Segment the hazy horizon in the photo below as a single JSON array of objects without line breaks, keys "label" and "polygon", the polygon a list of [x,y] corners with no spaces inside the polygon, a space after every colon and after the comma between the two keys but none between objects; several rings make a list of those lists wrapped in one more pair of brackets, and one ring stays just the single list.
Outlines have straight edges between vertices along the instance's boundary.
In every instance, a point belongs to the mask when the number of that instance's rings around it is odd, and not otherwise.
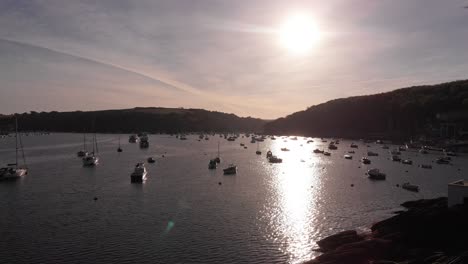
[{"label": "hazy horizon", "polygon": [[[33,111],[86,111],[140,107],[198,108],[266,119],[278,118],[336,98],[384,92],[405,87],[466,79],[468,70],[468,55],[464,44],[468,42],[468,19],[467,1],[455,0],[441,2],[436,0],[394,1],[381,1],[377,2],[333,0],[326,3],[306,1],[155,1],[100,1],[96,3],[85,1],[62,2],[57,0],[7,1],[0,2],[0,81],[0,113],[6,114]],[[289,17],[299,13],[310,17],[316,27],[313,44],[304,52],[294,52],[303,47],[285,48],[278,36],[282,25]]]}]

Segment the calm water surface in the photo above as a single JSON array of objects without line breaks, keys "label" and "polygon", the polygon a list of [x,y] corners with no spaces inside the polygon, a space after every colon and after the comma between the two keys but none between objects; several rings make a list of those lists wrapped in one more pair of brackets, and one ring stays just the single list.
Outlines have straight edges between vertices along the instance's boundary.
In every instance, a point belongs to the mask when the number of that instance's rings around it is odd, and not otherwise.
[{"label": "calm water surface", "polygon": [[[342,230],[354,228],[367,228],[374,222],[389,216],[401,202],[413,199],[437,197],[447,195],[447,183],[463,177],[468,169],[468,157],[455,157],[452,165],[434,165],[432,170],[418,168],[418,164],[431,163],[439,154],[422,155],[415,152],[403,152],[401,157],[410,157],[415,165],[406,165],[390,161],[388,151],[377,145],[360,143],[353,160],[345,160],[342,155],[349,150],[350,141],[342,141],[331,157],[311,153],[314,148],[325,148],[327,144],[318,139],[308,145],[303,137],[296,140],[278,138],[260,143],[262,156],[255,155],[256,145],[244,138],[229,142],[216,136],[199,142],[197,136],[189,136],[186,142],[167,135],[150,135],[150,149],[142,150],[135,144],[127,143],[128,135],[122,135],[123,153],[117,153],[118,135],[98,135],[100,163],[96,168],[84,168],[75,153],[81,149],[82,134],[51,134],[51,135],[23,137],[30,174],[16,182],[0,182],[0,255],[3,263],[297,263],[315,257],[316,240]],[[130,184],[130,175],[136,162],[143,161],[150,156],[158,158],[156,163],[147,165],[149,179],[143,184]],[[14,138],[0,139],[0,163],[14,162]],[[378,182],[367,180],[365,173],[371,167],[379,168],[387,174],[387,180]],[[221,142],[222,165],[213,171],[207,169],[209,159],[216,156],[218,140]],[[395,186],[407,181],[420,185],[420,193],[412,193]],[[268,148],[284,160],[282,164],[269,164],[264,156]],[[372,165],[361,165],[359,160],[369,149],[381,155],[371,158]],[[237,163],[238,175],[224,176],[221,169],[230,163]],[[290,148],[290,152],[280,152],[281,147]],[[239,143],[245,143],[248,149],[240,148]]]}]

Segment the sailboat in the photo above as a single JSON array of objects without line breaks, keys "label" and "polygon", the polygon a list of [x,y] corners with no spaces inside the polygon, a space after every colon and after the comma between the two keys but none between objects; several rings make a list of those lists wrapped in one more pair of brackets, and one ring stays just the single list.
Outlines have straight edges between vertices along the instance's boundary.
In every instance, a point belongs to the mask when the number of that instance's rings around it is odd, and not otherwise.
[{"label": "sailboat", "polygon": [[[21,136],[18,132],[18,123],[16,118],[15,121],[15,136],[16,156],[15,160],[16,162],[12,164],[7,164],[7,167],[0,168],[0,180],[11,180],[20,178],[24,176],[28,173],[28,167],[27,169],[25,158],[24,151],[22,143]],[[22,157],[23,161],[23,166],[19,166],[18,163],[18,151],[21,150]]]},{"label": "sailboat", "polygon": [[93,151],[86,156],[82,159],[83,165],[88,167],[95,166],[98,164],[99,158],[96,154],[98,153],[97,143],[96,134],[94,134],[93,137]]},{"label": "sailboat", "polygon": [[220,163],[221,162],[220,155],[220,144],[218,140],[218,150],[217,157],[213,160],[217,163]]},{"label": "sailboat", "polygon": [[78,151],[77,154],[78,157],[84,157],[88,155],[88,152],[86,150],[86,133],[83,133],[83,150]]},{"label": "sailboat", "polygon": [[262,153],[259,149],[259,144],[257,141],[257,148],[256,153],[257,155],[261,155]]},{"label": "sailboat", "polygon": [[121,138],[119,134],[118,143],[119,141],[119,146],[117,150],[118,153],[119,151],[119,153],[123,151],[121,147],[121,141],[120,140]]}]

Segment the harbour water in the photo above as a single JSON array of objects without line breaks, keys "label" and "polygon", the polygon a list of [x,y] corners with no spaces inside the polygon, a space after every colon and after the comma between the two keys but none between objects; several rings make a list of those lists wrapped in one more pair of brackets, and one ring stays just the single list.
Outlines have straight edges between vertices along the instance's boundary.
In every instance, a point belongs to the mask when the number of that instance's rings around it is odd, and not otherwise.
[{"label": "harbour water", "polygon": [[[244,137],[230,142],[216,135],[207,140],[198,141],[198,136],[190,134],[184,142],[170,135],[149,135],[149,149],[140,149],[137,144],[128,143],[128,135],[122,135],[122,153],[117,153],[118,135],[98,135],[100,164],[93,168],[84,167],[75,152],[82,149],[82,134],[52,134],[48,135],[23,137],[29,174],[22,179],[12,182],[0,182],[0,254],[2,263],[299,263],[317,256],[315,241],[341,230],[359,228],[364,231],[374,222],[390,216],[403,201],[447,195],[447,183],[468,176],[468,158],[464,156],[454,157],[451,165],[439,165],[433,162],[441,153],[420,154],[415,151],[402,151],[402,158],[412,158],[413,166],[391,161],[389,151],[374,143],[367,144],[359,142],[351,161],[342,156],[350,150],[351,141],[343,140],[329,157],[311,152],[316,148],[325,149],[328,143],[317,139],[308,145],[306,138],[266,140],[259,143],[262,155],[255,155],[257,146]],[[148,178],[143,184],[130,184],[130,175],[135,164],[146,160],[150,155],[156,157],[156,164],[147,164]],[[0,139],[0,163],[14,163],[14,138]],[[386,181],[370,181],[365,174],[369,168],[378,168],[387,174]],[[208,170],[208,161],[216,156],[219,141],[221,148],[221,163],[216,170]],[[420,192],[414,194],[395,185],[410,182],[420,186]],[[279,164],[270,164],[265,157],[267,149],[284,160]],[[370,157],[372,164],[362,165],[359,161],[369,150],[379,153],[379,157]],[[230,162],[238,165],[237,175],[223,175],[222,171]],[[419,164],[432,164],[433,169],[418,168]],[[239,143],[246,143],[246,150]],[[291,151],[279,151],[285,147]]]}]

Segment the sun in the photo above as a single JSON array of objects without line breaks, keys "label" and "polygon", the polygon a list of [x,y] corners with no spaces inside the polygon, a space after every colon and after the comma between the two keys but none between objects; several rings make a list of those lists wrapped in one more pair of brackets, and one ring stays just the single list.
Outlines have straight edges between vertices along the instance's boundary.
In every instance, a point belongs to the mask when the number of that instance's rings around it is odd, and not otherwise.
[{"label": "sun", "polygon": [[292,53],[297,54],[304,54],[309,52],[319,38],[319,32],[317,27],[313,20],[310,16],[303,14],[297,14],[290,16],[283,22],[279,28],[278,33],[280,44]]}]

